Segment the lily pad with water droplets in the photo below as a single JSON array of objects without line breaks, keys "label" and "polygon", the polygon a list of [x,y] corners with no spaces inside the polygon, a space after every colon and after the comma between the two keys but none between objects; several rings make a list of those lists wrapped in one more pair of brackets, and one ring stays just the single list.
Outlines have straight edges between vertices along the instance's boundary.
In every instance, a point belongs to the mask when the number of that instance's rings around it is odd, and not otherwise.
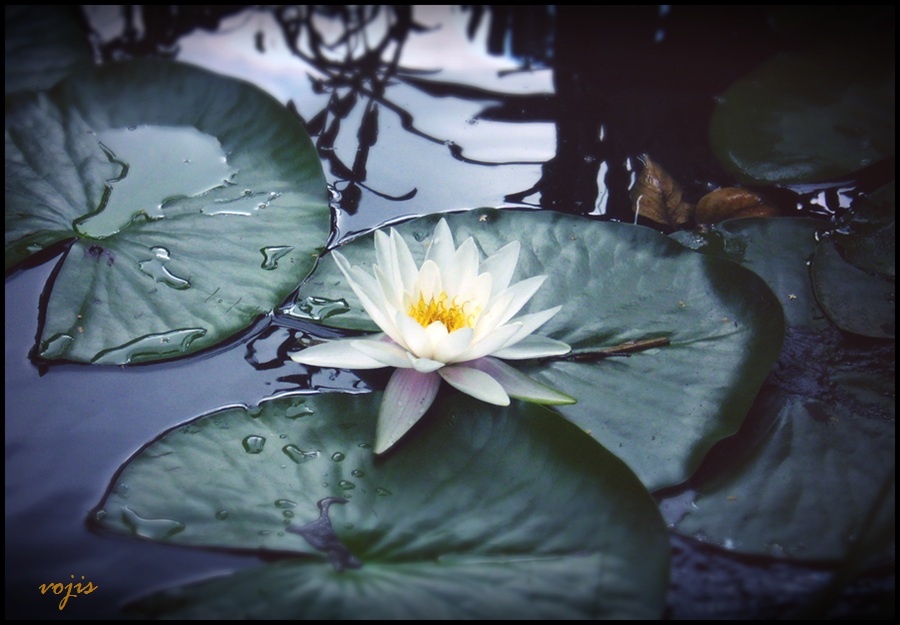
[{"label": "lily pad with water droplets", "polygon": [[298,120],[274,99],[247,84],[173,62],[128,62],[74,74],[48,92],[16,94],[6,99],[6,272],[34,254],[64,244],[63,256],[49,289],[37,353],[46,359],[113,364],[124,364],[177,356],[215,345],[278,306],[312,268],[317,250],[330,236],[330,216],[323,173],[313,145]]},{"label": "lily pad with water droplets", "polygon": [[[807,261],[819,247],[833,245],[828,237],[817,243],[816,233],[828,229],[828,223],[814,220],[786,218],[741,220],[718,224],[705,234],[679,233],[672,235],[705,253],[728,256],[753,269],[770,284],[783,304],[788,325],[784,347],[776,365],[757,398],[740,433],[713,450],[691,482],[691,489],[662,503],[668,519],[680,533],[745,553],[814,560],[845,559],[858,563],[894,556],[895,349],[893,340],[862,339],[834,328],[817,303]],[[869,286],[852,282],[844,283],[845,297],[865,299]],[[847,278],[843,270],[826,279],[834,281]]]},{"label": "lily pad with water droplets", "polygon": [[[521,251],[514,281],[541,274],[549,277],[522,312],[534,312],[561,305],[563,310],[536,332],[570,344],[579,361],[556,360],[540,364],[520,364],[516,368],[577,399],[576,405],[558,407],[558,411],[628,463],[650,490],[686,481],[713,443],[736,432],[760,385],[778,355],[783,333],[782,310],[769,289],[756,275],[734,263],[692,253],[665,236],[647,228],[618,223],[604,223],[558,213],[480,210],[445,216],[458,244],[471,235],[485,257],[512,240],[520,241]],[[344,296],[350,304],[350,311],[324,319],[323,324],[354,329],[375,329],[331,259],[326,258],[300,290],[298,301],[311,296],[333,299]],[[438,216],[428,216],[397,226],[420,263]],[[371,273],[374,260],[373,237],[366,235],[340,248],[350,262]],[[625,355],[603,357],[603,351],[635,341],[658,341],[665,338],[669,344]]]},{"label": "lily pad with water droplets", "polygon": [[516,401],[504,410],[445,389],[430,414],[401,445],[401,451],[376,458],[371,449],[381,393],[361,395],[331,394],[273,399],[253,409],[227,408],[172,430],[143,449],[123,467],[92,519],[106,530],[172,544],[274,552],[289,560],[167,591],[131,605],[132,615],[161,617],[348,618],[659,618],[665,605],[670,550],[667,533],[653,499],[625,465],[569,423],[546,408]]}]

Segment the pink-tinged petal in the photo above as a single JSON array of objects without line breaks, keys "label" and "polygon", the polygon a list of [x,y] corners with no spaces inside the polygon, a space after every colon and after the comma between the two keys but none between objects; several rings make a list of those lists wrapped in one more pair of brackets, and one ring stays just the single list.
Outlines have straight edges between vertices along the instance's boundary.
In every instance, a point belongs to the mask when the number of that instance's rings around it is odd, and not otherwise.
[{"label": "pink-tinged petal", "polygon": [[471,346],[474,333],[471,328],[461,328],[447,335],[435,344],[435,349],[434,358],[445,363],[453,363],[466,350]]},{"label": "pink-tinged petal", "polygon": [[308,347],[299,352],[290,354],[291,359],[301,364],[322,367],[349,369],[367,369],[384,368],[386,364],[367,355],[353,347],[352,340],[342,339]]},{"label": "pink-tinged petal", "polygon": [[440,376],[434,373],[421,373],[412,369],[399,369],[392,374],[385,390],[378,416],[374,453],[381,454],[392,446],[415,425],[432,404],[440,386]]},{"label": "pink-tinged petal", "polygon": [[509,396],[534,403],[549,405],[565,405],[577,403],[575,399],[568,395],[536,381],[496,358],[487,357],[465,364],[467,366],[485,373],[498,382]]},{"label": "pink-tinged petal", "polygon": [[407,352],[407,355],[409,366],[422,373],[427,373],[435,371],[445,366],[445,363],[427,358],[418,358]]},{"label": "pink-tinged petal", "polygon": [[453,387],[475,398],[495,405],[506,406],[510,403],[509,397],[500,384],[488,374],[476,369],[461,365],[453,365],[438,370],[438,374]]},{"label": "pink-tinged petal", "polygon": [[400,344],[415,356],[422,358],[433,358],[433,347],[427,332],[420,324],[410,317],[402,312],[397,312],[394,319],[396,326],[404,339]]},{"label": "pink-tinged petal", "polygon": [[412,291],[418,274],[418,268],[405,241],[393,227],[390,233],[391,240],[394,247],[394,259],[397,265],[397,270],[401,279],[404,291]]},{"label": "pink-tinged petal", "polygon": [[515,284],[507,289],[506,293],[512,294],[512,300],[508,307],[504,316],[501,320],[501,324],[505,323],[515,315],[531,298],[545,281],[548,276],[536,276],[524,280]]},{"label": "pink-tinged petal", "polygon": [[492,353],[491,356],[511,360],[517,360],[535,358],[541,358],[562,355],[570,352],[571,348],[568,344],[551,338],[538,335],[529,335],[519,341]]},{"label": "pink-tinged petal", "polygon": [[435,228],[430,246],[427,250],[425,260],[430,260],[436,263],[438,267],[449,267],[453,255],[455,251],[455,247],[452,235],[446,220],[442,218],[438,223]]},{"label": "pink-tinged petal", "polygon": [[460,293],[460,289],[469,282],[475,279],[478,273],[480,255],[474,240],[470,236],[455,252],[449,265],[441,268],[444,290],[452,296]]},{"label": "pink-tinged petal", "polygon": [[475,343],[457,357],[457,362],[465,362],[493,354],[493,352],[503,348],[519,330],[519,324],[515,323],[497,328],[492,332]]},{"label": "pink-tinged petal", "polygon": [[411,365],[407,357],[408,352],[392,341],[388,342],[384,341],[365,339],[350,340],[351,346],[362,353],[382,363],[386,366],[401,368],[409,368]]},{"label": "pink-tinged petal", "polygon": [[498,294],[507,288],[513,276],[517,262],[520,250],[520,245],[518,241],[513,241],[499,250],[493,255],[486,259],[481,265],[480,272],[488,273],[493,276],[493,295]]}]

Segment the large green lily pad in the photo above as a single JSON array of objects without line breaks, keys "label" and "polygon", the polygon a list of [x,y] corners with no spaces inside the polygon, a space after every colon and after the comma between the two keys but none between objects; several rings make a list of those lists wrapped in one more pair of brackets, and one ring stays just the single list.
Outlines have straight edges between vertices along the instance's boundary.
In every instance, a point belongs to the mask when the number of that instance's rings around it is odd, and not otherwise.
[{"label": "large green lily pad", "polygon": [[[818,560],[852,558],[857,561],[881,558],[893,554],[893,516],[883,512],[894,509],[893,487],[883,488],[893,476],[895,447],[895,353],[893,341],[871,341],[844,334],[832,325],[817,304],[807,262],[819,246],[832,246],[829,238],[817,243],[816,234],[828,226],[820,221],[804,219],[738,220],[718,224],[705,234],[680,233],[672,235],[704,252],[737,258],[765,278],[782,299],[788,324],[784,348],[777,364],[762,389],[740,433],[713,450],[691,482],[691,490],[664,502],[663,509],[677,531],[740,552]],[[848,297],[865,297],[864,285],[845,284]],[[860,538],[865,538],[866,554],[855,553]]]},{"label": "large green lily pad", "polygon": [[330,236],[330,216],[323,173],[313,145],[298,120],[270,96],[249,85],[188,66],[169,62],[128,62],[72,75],[48,92],[15,94],[6,99],[6,271],[38,252],[72,238],[50,288],[38,351],[43,358],[109,364],[123,364],[180,355],[209,347],[243,329],[281,303],[312,268],[316,251]]},{"label": "large green lily pad", "polygon": [[[667,589],[669,550],[667,533],[653,499],[624,464],[569,423],[544,407],[518,402],[507,408],[493,407],[453,391],[445,391],[425,419],[386,457],[375,457],[371,448],[381,393],[362,395],[327,394],[269,400],[254,409],[226,408],[168,432],[128,461],[93,517],[104,529],[174,544],[273,551],[296,559],[174,590],[143,600],[131,608],[140,616],[294,618],[531,618],[660,617]],[[318,521],[319,541],[305,539],[293,531]],[[325,506],[330,529],[324,528],[319,503]]]},{"label": "large green lily pad", "polygon": [[[446,216],[458,244],[471,235],[484,254],[489,256],[509,241],[518,240],[522,247],[514,281],[536,275],[550,276],[524,311],[536,311],[562,304],[562,311],[537,332],[569,343],[582,358],[631,341],[667,339],[670,345],[592,361],[558,361],[520,366],[521,370],[579,400],[576,405],[559,407],[558,411],[627,462],[650,490],[686,481],[712,444],[736,432],[782,345],[783,318],[780,306],[762,279],[734,263],[692,253],[665,236],[647,228],[617,223],[604,223],[556,213],[480,210]],[[348,301],[343,313],[324,316],[322,323],[338,327],[375,330],[332,260],[326,258],[300,290],[296,310],[314,301]],[[426,216],[397,226],[417,259],[423,258],[438,216]],[[375,258],[372,236],[365,236],[340,248],[351,263],[370,271]]]}]

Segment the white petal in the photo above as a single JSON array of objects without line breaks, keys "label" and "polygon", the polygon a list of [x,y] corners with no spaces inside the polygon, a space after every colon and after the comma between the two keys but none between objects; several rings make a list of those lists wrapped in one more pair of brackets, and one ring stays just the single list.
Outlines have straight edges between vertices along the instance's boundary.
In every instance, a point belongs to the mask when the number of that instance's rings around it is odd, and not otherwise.
[{"label": "white petal", "polygon": [[475,343],[456,358],[456,362],[463,362],[483,357],[489,355],[505,346],[519,330],[519,324],[515,323],[497,328],[492,332]]},{"label": "white petal", "polygon": [[351,267],[345,257],[335,250],[334,255],[335,261],[363,306],[366,312],[379,327],[383,331],[395,341],[405,347],[398,331],[394,323],[388,315],[387,304],[381,288],[377,283],[377,281],[358,267]]},{"label": "white petal", "polygon": [[430,343],[430,349],[433,355],[436,347],[443,339],[449,335],[448,330],[442,321],[434,321],[425,328],[426,334]]},{"label": "white petal", "polygon": [[393,246],[388,235],[379,229],[374,232],[376,259],[376,266],[381,268],[385,273],[386,277],[390,278],[392,284],[394,280],[393,267],[394,264],[392,260],[394,253]]},{"label": "white petal", "polygon": [[442,278],[440,269],[438,265],[432,261],[426,260],[423,264],[416,279],[412,294],[414,301],[409,303],[414,305],[418,303],[419,299],[423,298],[426,304],[435,299],[439,297],[442,291]]},{"label": "white petal", "polygon": [[408,352],[392,341],[384,341],[364,339],[349,340],[352,347],[375,360],[381,362],[385,366],[404,368],[408,368],[411,366],[407,356]]},{"label": "white petal", "polygon": [[530,335],[517,342],[494,352],[490,355],[492,356],[509,360],[517,360],[533,358],[539,358],[562,355],[570,352],[571,348],[568,344],[551,338],[538,335]]},{"label": "white petal", "polygon": [[496,294],[501,292],[508,287],[514,273],[520,250],[520,245],[518,241],[512,241],[483,262],[479,271],[490,273],[493,277],[493,293]]},{"label": "white petal", "polygon": [[533,333],[538,328],[555,315],[563,307],[560,306],[526,315],[516,318],[515,322],[521,325],[519,330],[507,343],[503,345],[504,349],[512,347]]},{"label": "white petal", "polygon": [[435,371],[445,366],[445,363],[427,358],[418,358],[407,352],[407,358],[410,366],[417,371],[423,373],[427,373]]},{"label": "white petal", "polygon": [[425,329],[416,321],[402,312],[397,312],[394,318],[395,324],[403,338],[403,342],[397,341],[416,357],[425,358],[433,358],[433,347],[430,339]]},{"label": "white petal", "polygon": [[438,223],[435,228],[430,246],[426,254],[426,261],[430,260],[436,263],[438,267],[449,267],[455,249],[452,234],[446,221],[443,217]]},{"label": "white petal", "polygon": [[471,346],[474,333],[471,328],[461,328],[451,333],[435,344],[434,358],[439,361],[446,363],[456,362],[457,357]]},{"label": "white petal", "polygon": [[461,305],[466,302],[471,302],[466,312],[475,312],[468,309],[472,307],[480,308],[479,313],[483,313],[487,308],[489,304],[491,295],[493,277],[488,273],[483,273],[461,285],[459,290],[456,293],[456,303]]},{"label": "white petal", "polygon": [[418,268],[406,243],[402,236],[392,227],[390,235],[394,248],[394,259],[397,264],[397,270],[401,280],[404,291],[412,291],[418,272]]},{"label": "white petal", "polygon": [[301,364],[322,367],[350,369],[372,369],[386,367],[384,363],[361,352],[352,346],[352,340],[342,339],[308,347],[299,352],[290,354],[291,359]]},{"label": "white petal", "polygon": [[466,364],[466,366],[479,370],[489,375],[500,384],[509,396],[534,403],[550,405],[563,405],[576,403],[575,399],[550,387],[536,381],[503,362],[491,357],[486,357]]},{"label": "white petal", "polygon": [[507,394],[496,380],[486,373],[479,370],[461,365],[455,365],[442,368],[437,373],[452,386],[465,393],[475,398],[492,404],[504,406],[509,405],[510,401]]},{"label": "white petal", "polygon": [[505,323],[517,313],[531,298],[547,278],[547,276],[536,276],[524,280],[517,283],[507,289],[506,293],[512,294],[512,300],[500,322],[501,324]]},{"label": "white petal", "polygon": [[[470,237],[457,249],[452,258],[450,265],[442,268],[442,279],[445,291],[452,296],[459,294],[462,286],[474,280],[478,274],[480,254],[474,240]],[[488,300],[489,295],[484,300]]]},{"label": "white petal", "polygon": [[[402,284],[398,287],[385,271],[379,265],[374,266],[375,277],[383,295],[386,304],[395,311],[405,309],[405,303],[403,300],[403,289]],[[385,312],[391,313],[390,310]]]},{"label": "white petal", "polygon": [[437,374],[420,373],[412,369],[398,369],[391,377],[387,385],[378,416],[374,453],[381,454],[396,443],[425,413],[432,404],[440,386],[440,378]]},{"label": "white petal", "polygon": [[501,324],[501,320],[506,316],[506,312],[513,299],[513,294],[506,291],[491,301],[486,309],[482,313],[477,322],[474,329],[475,330],[474,341],[479,341],[485,336],[491,333]]}]

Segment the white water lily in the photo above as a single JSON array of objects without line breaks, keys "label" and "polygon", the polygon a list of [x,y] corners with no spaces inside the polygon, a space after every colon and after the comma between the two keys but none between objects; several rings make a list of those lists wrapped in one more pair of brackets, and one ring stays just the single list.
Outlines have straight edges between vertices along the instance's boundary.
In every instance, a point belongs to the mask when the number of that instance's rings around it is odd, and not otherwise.
[{"label": "white water lily", "polygon": [[460,391],[491,404],[506,406],[512,397],[543,404],[572,404],[576,400],[529,378],[502,361],[563,355],[571,350],[566,343],[532,333],[556,314],[561,306],[514,318],[547,278],[538,275],[510,285],[521,247],[515,240],[482,262],[475,241],[470,237],[457,248],[445,219],[439,220],[422,266],[418,268],[406,243],[393,227],[389,235],[376,230],[374,277],[350,263],[336,250],[332,256],[366,311],[384,333],[370,337],[342,339],[309,347],[290,357],[297,362],[308,365],[352,369],[397,368],[387,385],[377,421],[375,453],[385,452],[416,423],[433,403],[442,379]]}]

